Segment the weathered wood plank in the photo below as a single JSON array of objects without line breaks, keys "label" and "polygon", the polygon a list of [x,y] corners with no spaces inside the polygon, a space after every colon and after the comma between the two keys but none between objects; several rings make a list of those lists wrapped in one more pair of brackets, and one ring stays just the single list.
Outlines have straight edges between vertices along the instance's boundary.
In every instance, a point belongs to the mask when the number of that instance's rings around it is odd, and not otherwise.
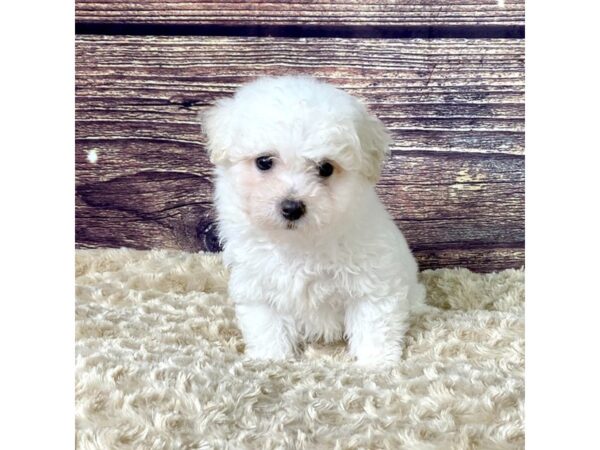
[{"label": "weathered wood plank", "polygon": [[[439,155],[429,156],[415,156],[396,152],[386,166],[378,188],[378,193],[414,248],[425,250],[432,250],[449,247],[502,246],[516,246],[523,242],[524,169],[521,158],[485,156],[445,157]],[[77,162],[78,229],[114,228],[113,221],[127,221],[126,228],[138,227],[138,247],[147,248],[160,244],[192,251],[206,249],[207,238],[211,243],[212,236],[205,237],[203,230],[212,222],[210,164],[200,149],[189,154],[189,164],[186,169],[179,168],[176,160],[169,171],[170,160],[165,153],[160,170],[150,167],[152,160],[139,160],[125,153],[118,155],[116,161],[105,160],[101,152],[97,162],[98,172],[91,168],[92,164],[78,153]],[[116,232],[112,238],[103,237],[99,242],[115,246],[130,245],[131,241],[123,241]],[[156,240],[156,229],[167,227],[169,236],[161,242]],[[91,239],[89,231],[78,235],[78,241],[84,242]],[[148,226],[155,230],[146,236]]]},{"label": "weathered wood plank", "polygon": [[467,249],[461,248],[455,249],[431,250],[427,251],[417,250],[413,252],[418,260],[421,269],[432,269],[444,267],[466,267],[477,272],[489,272],[501,270],[509,268],[519,268],[523,267],[525,256],[524,248],[520,247],[514,248],[491,248]]},{"label": "weathered wood plank", "polygon": [[347,0],[343,2],[326,0],[300,1],[265,1],[261,0],[243,1],[239,0],[219,1],[190,1],[170,0],[164,1],[76,0],[76,21],[80,23],[133,23],[175,25],[263,25],[370,26],[426,26],[495,25],[524,25],[524,0]]},{"label": "weathered wood plank", "polygon": [[[219,251],[218,235],[214,223],[214,214],[211,203],[204,203],[197,201],[179,205],[171,209],[157,210],[147,209],[148,203],[136,204],[137,196],[127,196],[127,189],[118,193],[105,190],[103,186],[78,186],[76,198],[76,247],[92,248],[101,247],[126,247],[142,249],[161,248],[174,248],[195,251],[201,250],[212,251]],[[165,190],[162,197],[157,197],[156,202],[160,205],[167,195],[171,194],[176,198],[180,190]],[[112,206],[100,206],[97,202],[97,197],[115,200]],[[130,205],[123,207],[123,201],[131,201]],[[138,184],[142,190],[148,187]]]},{"label": "weathered wood plank", "polygon": [[514,246],[524,242],[523,220],[524,216],[524,166],[522,158],[506,157],[455,155],[416,156],[395,152],[385,168],[378,186],[378,192],[391,214],[401,227],[413,248],[473,247],[477,245]]},{"label": "weathered wood plank", "polygon": [[394,138],[393,154],[377,189],[410,242],[424,269],[459,264],[478,270],[491,270],[522,265],[524,199],[523,164],[523,44],[511,41],[415,40],[398,41],[374,40],[314,39],[301,40],[273,39],[161,37],[86,37],[77,38],[77,145],[76,152],[77,199],[76,240],[79,246],[169,247],[196,250],[216,248],[211,205],[211,169],[203,149],[203,141],[195,117],[198,111],[219,97],[230,94],[240,83],[263,74],[309,73],[328,80],[363,98],[391,130]]},{"label": "weathered wood plank", "polygon": [[217,98],[230,94],[242,83],[258,76],[297,73],[310,74],[329,81],[362,98],[389,127],[394,139],[394,150],[416,150],[522,154],[524,147],[524,47],[522,42],[510,40],[431,40],[277,39],[170,37],[85,37],[77,38],[77,130],[79,139],[126,139],[132,137],[179,142],[202,143],[193,114]]}]

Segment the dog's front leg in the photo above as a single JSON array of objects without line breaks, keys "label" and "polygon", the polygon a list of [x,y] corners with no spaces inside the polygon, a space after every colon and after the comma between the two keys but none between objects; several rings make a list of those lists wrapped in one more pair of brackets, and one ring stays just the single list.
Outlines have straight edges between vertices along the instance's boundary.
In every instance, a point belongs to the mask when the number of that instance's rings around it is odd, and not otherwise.
[{"label": "dog's front leg", "polygon": [[408,327],[408,313],[406,309],[406,299],[395,297],[385,298],[368,298],[352,301],[347,307],[345,315],[345,334],[349,344],[349,353],[356,358],[359,364],[369,366],[389,366],[399,361],[401,357],[403,337]]},{"label": "dog's front leg", "polygon": [[262,303],[245,303],[236,305],[236,314],[246,346],[245,352],[248,357],[256,359],[263,359],[282,360],[293,356],[296,343],[296,334],[293,320],[277,312],[269,305]]}]

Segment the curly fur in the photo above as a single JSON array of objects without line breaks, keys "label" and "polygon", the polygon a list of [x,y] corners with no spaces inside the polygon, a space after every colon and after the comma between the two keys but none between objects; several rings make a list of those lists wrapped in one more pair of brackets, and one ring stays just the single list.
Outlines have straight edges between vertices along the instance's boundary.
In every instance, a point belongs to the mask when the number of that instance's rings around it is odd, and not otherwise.
[{"label": "curly fur", "polygon": [[523,409],[524,385],[524,272],[508,270],[495,274],[474,274],[465,269],[424,271],[421,280],[427,287],[429,304],[439,307],[413,319],[405,338],[403,359],[389,371],[366,370],[352,363],[342,343],[308,345],[298,359],[278,362],[250,361],[243,358],[244,344],[236,323],[234,306],[227,296],[228,273],[219,255],[163,251],[79,250],[76,255],[76,441],[78,450],[173,449],[406,449],[417,450],[522,449],[524,445]]}]

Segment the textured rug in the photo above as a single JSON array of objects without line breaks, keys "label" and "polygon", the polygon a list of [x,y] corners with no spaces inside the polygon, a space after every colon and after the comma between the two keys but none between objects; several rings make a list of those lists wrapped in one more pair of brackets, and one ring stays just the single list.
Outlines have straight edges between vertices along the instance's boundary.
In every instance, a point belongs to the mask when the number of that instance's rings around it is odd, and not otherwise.
[{"label": "textured rug", "polygon": [[234,311],[225,294],[227,275],[218,255],[162,251],[122,250],[77,250],[76,259],[76,441],[78,449],[445,449],[518,449],[524,447],[524,272],[510,269],[496,274],[475,274],[465,269],[426,271],[421,276],[428,289],[428,302],[440,309],[414,320],[406,341],[404,359],[395,369],[384,371],[357,368],[346,355],[344,345],[308,345],[302,357],[278,364],[243,360],[244,345],[236,325]]}]

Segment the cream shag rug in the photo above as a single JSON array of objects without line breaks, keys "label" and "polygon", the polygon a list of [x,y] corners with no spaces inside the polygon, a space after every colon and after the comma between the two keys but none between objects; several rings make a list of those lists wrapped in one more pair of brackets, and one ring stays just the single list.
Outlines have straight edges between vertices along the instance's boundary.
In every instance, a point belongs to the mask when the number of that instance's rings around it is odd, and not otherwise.
[{"label": "cream shag rug", "polygon": [[76,440],[78,449],[416,449],[515,449],[524,447],[523,403],[524,399],[524,273],[513,269],[483,276],[464,269],[425,271],[421,275],[428,288],[428,302],[441,309],[415,320],[407,337],[403,361],[393,371],[369,371],[355,366],[347,357],[343,343],[333,346],[309,345],[300,359],[281,363],[254,362],[243,360],[244,345],[236,324],[234,311],[225,294],[227,275],[218,255],[162,251],[121,250],[78,250],[76,254]]}]

